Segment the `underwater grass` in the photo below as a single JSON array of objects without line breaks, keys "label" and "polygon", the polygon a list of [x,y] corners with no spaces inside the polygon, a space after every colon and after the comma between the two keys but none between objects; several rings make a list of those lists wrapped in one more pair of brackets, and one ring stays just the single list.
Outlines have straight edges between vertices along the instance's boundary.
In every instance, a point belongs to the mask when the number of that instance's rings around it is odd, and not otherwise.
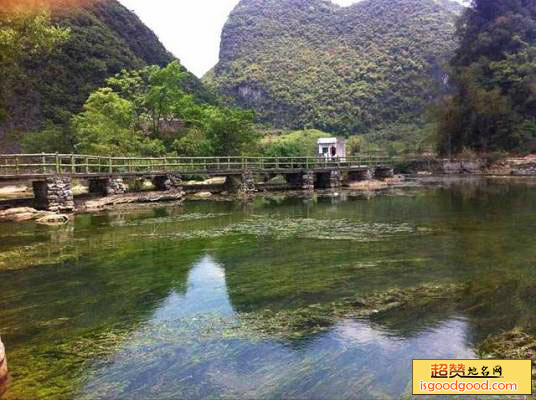
[{"label": "underwater grass", "polygon": [[321,220],[305,218],[285,218],[279,219],[271,217],[255,217],[236,224],[231,224],[223,228],[207,230],[197,230],[186,232],[146,234],[152,236],[185,239],[216,238],[232,234],[241,235],[252,235],[258,237],[269,237],[279,240],[294,239],[292,238],[329,240],[346,240],[366,242],[380,240],[389,236],[417,234],[426,234],[433,231],[429,229],[405,223],[399,224],[377,223],[358,223],[344,219]]},{"label": "underwater grass", "polygon": [[517,327],[507,332],[504,332],[494,336],[490,336],[478,345],[477,349],[480,357],[485,358],[508,359],[530,359],[532,362],[532,391],[534,395],[529,397],[531,399],[536,399],[536,335],[527,333],[524,328]]},{"label": "underwater grass", "polygon": [[[340,320],[350,318],[369,318],[389,311],[420,307],[424,304],[440,301],[446,297],[452,298],[461,288],[455,285],[438,285],[430,284],[408,289],[391,289],[363,297],[356,296],[325,304],[317,304],[290,310],[274,312],[269,310],[225,316],[217,314],[197,314],[182,318],[155,323],[143,323],[132,326],[120,325],[110,329],[102,327],[91,332],[45,344],[41,343],[29,344],[11,353],[13,382],[6,396],[6,400],[37,398],[69,399],[75,396],[82,399],[99,398],[99,392],[105,397],[112,393],[121,393],[128,385],[128,381],[116,380],[113,385],[95,388],[91,394],[84,392],[88,382],[98,378],[98,373],[114,363],[122,365],[129,364],[134,359],[143,361],[141,366],[133,365],[128,370],[137,371],[160,361],[165,349],[205,348],[206,343],[218,343],[218,348],[225,348],[226,343],[243,343],[237,348],[277,340],[285,343],[298,341],[311,335],[326,331]],[[201,356],[197,362],[195,357],[188,360],[188,365],[193,369],[207,361]]]},{"label": "underwater grass", "polygon": [[464,288],[464,285],[448,284],[430,284],[412,288],[402,289],[396,288],[374,293],[365,297],[358,296],[344,298],[334,302],[314,304],[291,310],[280,310],[275,312],[268,309],[257,312],[240,314],[240,318],[248,327],[270,337],[277,337],[283,339],[298,339],[329,330],[332,326],[343,319],[350,318],[354,319],[371,318],[391,311],[409,309],[417,309],[459,298]]}]

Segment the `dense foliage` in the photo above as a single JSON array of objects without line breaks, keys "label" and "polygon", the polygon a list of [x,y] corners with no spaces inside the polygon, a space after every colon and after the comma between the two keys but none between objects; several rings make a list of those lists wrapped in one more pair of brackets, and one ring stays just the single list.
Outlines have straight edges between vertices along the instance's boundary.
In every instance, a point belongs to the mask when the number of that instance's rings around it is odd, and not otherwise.
[{"label": "dense foliage", "polygon": [[[2,76],[2,83],[10,88],[15,95],[2,97],[8,111],[7,119],[0,125],[0,139],[7,139],[0,143],[0,150],[17,150],[11,142],[18,143],[20,139],[17,134],[57,125],[65,128],[74,113],[78,113],[92,92],[105,84],[106,79],[118,73],[123,69],[136,70],[148,65],[164,66],[173,60],[172,55],[167,52],[154,33],[141,22],[138,17],[115,0],[41,0],[39,10],[43,10],[51,16],[53,27],[69,30],[69,38],[51,54],[34,54],[23,61],[21,71],[25,79],[20,79],[20,74],[9,73]],[[213,101],[212,97],[198,79],[181,67],[186,74],[183,84],[185,90],[193,94],[201,101]],[[5,24],[12,10],[0,16],[0,39],[6,36]],[[36,0],[23,0],[29,3],[36,3]]]},{"label": "dense foliage", "polygon": [[260,150],[263,155],[271,157],[293,157],[316,156],[318,148],[317,143],[318,139],[329,137],[329,134],[315,129],[309,129],[307,130],[299,130],[291,132],[270,132],[264,136],[260,143]]},{"label": "dense foliage", "polygon": [[206,83],[218,89],[220,93],[231,98],[243,107],[255,109],[261,121],[279,128],[303,129],[314,128],[339,134],[365,133],[373,128],[395,122],[404,124],[413,123],[421,116],[423,109],[445,89],[443,63],[451,56],[455,46],[453,38],[456,16],[462,7],[447,0],[366,0],[344,8],[323,0],[242,0],[231,14],[223,30],[220,63],[203,79]]},{"label": "dense foliage", "polygon": [[6,0],[0,11],[0,123],[5,123],[10,116],[10,103],[8,99],[17,96],[16,87],[12,82],[19,82],[25,78],[24,64],[32,57],[40,56],[51,53],[57,46],[66,41],[70,34],[69,30],[55,26],[51,21],[50,14],[45,10],[36,10],[28,7],[24,1],[20,2]]},{"label": "dense foliage", "polygon": [[93,92],[85,103],[81,112],[73,117],[68,124],[57,125],[49,124],[40,132],[26,135],[21,143],[26,152],[53,151],[66,153],[73,152],[85,154],[124,156],[160,156],[168,154],[186,156],[238,155],[251,150],[258,136],[253,124],[253,113],[233,108],[223,108],[200,102],[195,96],[188,94],[184,88],[184,81],[189,77],[177,60],[165,67],[151,66],[135,71],[124,71],[107,80],[108,87],[101,88]]},{"label": "dense foliage", "polygon": [[446,153],[461,151],[465,147],[480,151],[503,150],[523,152],[536,151],[536,2],[532,0],[473,0],[472,7],[466,10],[458,25],[457,33],[460,45],[451,63],[451,78],[456,87],[456,93],[444,102],[439,111],[440,117],[439,133],[441,138],[441,150]]}]

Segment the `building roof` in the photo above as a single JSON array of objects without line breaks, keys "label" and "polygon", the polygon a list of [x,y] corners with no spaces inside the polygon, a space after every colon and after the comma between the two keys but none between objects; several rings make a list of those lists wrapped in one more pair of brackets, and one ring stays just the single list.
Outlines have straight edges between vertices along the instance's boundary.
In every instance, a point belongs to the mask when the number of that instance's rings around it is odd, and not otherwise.
[{"label": "building roof", "polygon": [[318,139],[318,144],[336,144],[337,142],[337,138],[320,138],[322,139]]}]

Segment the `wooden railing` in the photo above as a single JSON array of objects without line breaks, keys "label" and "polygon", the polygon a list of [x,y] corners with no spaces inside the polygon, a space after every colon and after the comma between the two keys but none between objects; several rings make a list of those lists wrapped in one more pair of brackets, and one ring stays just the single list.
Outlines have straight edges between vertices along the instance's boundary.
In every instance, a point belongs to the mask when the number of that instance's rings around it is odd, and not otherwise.
[{"label": "wooden railing", "polygon": [[346,169],[354,167],[369,167],[392,164],[394,160],[386,156],[374,154],[367,154],[342,158],[292,157],[165,157],[161,158],[133,157],[109,157],[69,154],[14,154],[12,155],[0,155],[0,176],[49,175],[59,174],[76,175],[101,174],[126,174],[183,173],[213,173],[217,172],[228,173],[244,170],[260,171],[279,170],[316,169]]}]

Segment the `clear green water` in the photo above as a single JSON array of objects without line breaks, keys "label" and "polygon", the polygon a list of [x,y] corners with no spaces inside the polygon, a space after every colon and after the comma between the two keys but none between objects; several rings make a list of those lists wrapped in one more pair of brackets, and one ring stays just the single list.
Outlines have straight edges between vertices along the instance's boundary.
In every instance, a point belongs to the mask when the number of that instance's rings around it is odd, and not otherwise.
[{"label": "clear green water", "polygon": [[[447,187],[409,189],[368,198],[362,195],[306,198],[259,197],[252,204],[205,202],[186,203],[185,208],[162,208],[78,216],[73,224],[57,228],[27,224],[0,225],[0,335],[6,345],[13,378],[5,399],[174,399],[229,398],[368,399],[409,398],[412,358],[476,358],[475,345],[488,336],[518,326],[532,328],[536,314],[536,245],[536,181],[502,181],[482,179],[450,183]],[[267,334],[262,325],[243,323],[241,316],[300,310],[357,295],[365,296],[392,288],[408,288],[426,284],[453,284],[464,284],[464,308],[455,307],[447,295],[426,308],[408,307],[367,318],[340,318],[322,331],[305,335]]]}]

